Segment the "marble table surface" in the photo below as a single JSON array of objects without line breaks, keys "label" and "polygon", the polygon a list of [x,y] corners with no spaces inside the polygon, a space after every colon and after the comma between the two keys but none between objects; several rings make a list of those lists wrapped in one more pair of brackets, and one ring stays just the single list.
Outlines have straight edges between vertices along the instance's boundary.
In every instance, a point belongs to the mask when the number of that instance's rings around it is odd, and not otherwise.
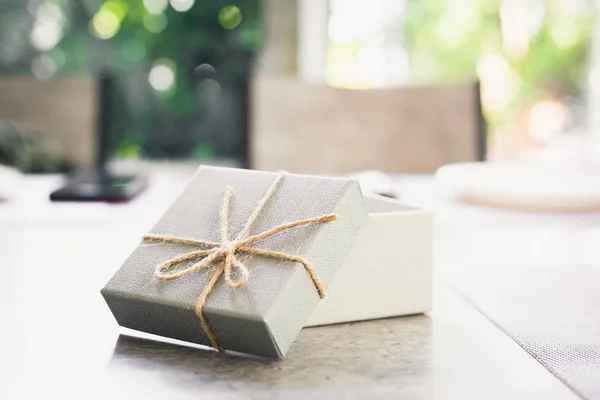
[{"label": "marble table surface", "polygon": [[[262,361],[220,354],[206,349],[153,341],[145,337],[136,337],[118,327],[98,292],[146,231],[185,185],[190,171],[161,170],[153,174],[150,190],[131,203],[111,206],[103,204],[50,204],[46,193],[61,183],[57,177],[28,178],[24,183],[25,191],[11,202],[0,203],[0,313],[3,317],[0,333],[0,398],[7,399],[214,399],[373,399],[384,398],[429,399],[573,399],[578,397],[472,306],[438,274],[434,286],[434,312],[424,315],[304,329],[284,361]],[[398,182],[405,199],[414,204],[429,202],[433,183],[431,177],[399,177]],[[442,245],[438,253],[438,264],[457,261],[452,250]],[[448,225],[438,225],[438,243],[449,235]],[[454,236],[452,244],[468,247]],[[478,262],[475,253],[461,257],[473,257],[467,262]],[[442,209],[441,204],[423,204]]]}]

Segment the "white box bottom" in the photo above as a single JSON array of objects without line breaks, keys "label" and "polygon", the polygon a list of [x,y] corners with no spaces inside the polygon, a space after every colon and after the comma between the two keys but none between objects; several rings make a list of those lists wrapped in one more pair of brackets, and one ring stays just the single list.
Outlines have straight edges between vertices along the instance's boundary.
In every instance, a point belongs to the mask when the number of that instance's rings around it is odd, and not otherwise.
[{"label": "white box bottom", "polygon": [[422,313],[431,310],[432,300],[433,230],[433,213],[416,208],[403,205],[397,201],[378,196],[365,196],[369,212],[369,219],[356,241],[354,246],[337,274],[333,283],[327,291],[326,296],[318,305],[305,326],[315,326]]}]

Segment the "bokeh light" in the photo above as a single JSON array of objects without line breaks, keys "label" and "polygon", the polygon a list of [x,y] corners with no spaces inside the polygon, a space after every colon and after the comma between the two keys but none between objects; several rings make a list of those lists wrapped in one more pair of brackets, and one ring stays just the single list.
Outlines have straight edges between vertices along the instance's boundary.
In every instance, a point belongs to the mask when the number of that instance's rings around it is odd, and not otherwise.
[{"label": "bokeh light", "polygon": [[173,87],[175,82],[175,70],[174,65],[172,61],[167,59],[160,59],[155,62],[150,71],[148,79],[151,86],[156,90],[160,92],[164,92],[167,91]]},{"label": "bokeh light", "polygon": [[195,2],[195,0],[170,0],[170,3],[173,9],[179,12],[184,12],[190,10],[193,6]]},{"label": "bokeh light", "polygon": [[42,3],[38,8],[36,14],[37,19],[44,20],[51,20],[62,24],[64,17],[61,8],[55,4],[51,3]]},{"label": "bokeh light", "polygon": [[120,28],[120,22],[119,18],[112,10],[108,9],[100,9],[95,15],[92,20],[91,26],[92,28],[92,33],[97,37],[101,39],[109,39],[115,36]]},{"label": "bokeh light", "polygon": [[219,13],[218,18],[219,24],[225,29],[230,30],[235,28],[241,23],[242,19],[242,15],[241,10],[236,6],[230,5],[222,8]]},{"label": "bokeh light", "polygon": [[57,71],[58,67],[54,59],[50,56],[46,54],[41,54],[36,57],[32,60],[31,67],[31,71],[34,76],[39,79],[48,79],[52,77]]},{"label": "bokeh light", "polygon": [[93,35],[101,39],[109,39],[115,36],[120,29],[122,20],[124,19],[128,11],[128,4],[123,0],[109,0],[102,4],[102,5],[91,21],[90,29]]},{"label": "bokeh light", "polygon": [[125,0],[109,0],[104,3],[101,7],[102,10],[108,10],[112,12],[121,22],[126,15],[128,11],[128,6]]},{"label": "bokeh light", "polygon": [[[390,27],[402,27],[405,14],[405,2],[394,0],[371,0],[367,2],[360,0],[331,0],[329,21],[327,25],[329,42],[326,51],[324,78],[330,86],[357,89],[403,85],[408,80],[410,69],[407,52],[403,44],[403,33],[400,28],[392,31]],[[303,21],[306,39],[313,36],[307,32],[326,28],[318,23],[321,18],[315,18],[314,27],[311,20]],[[466,12],[460,6],[457,0],[453,0],[453,6],[446,11],[462,15]],[[304,45],[305,51],[313,55],[312,45]],[[308,79],[322,80],[319,74]],[[326,7],[316,7],[326,14]],[[460,9],[454,12],[454,1]]]},{"label": "bokeh light", "polygon": [[563,104],[555,100],[544,100],[536,103],[530,110],[529,123],[529,129],[533,138],[543,143],[547,142],[555,135],[561,132],[567,119],[567,113]]},{"label": "bokeh light", "polygon": [[216,70],[212,65],[205,63],[203,63],[196,67],[194,72],[196,76],[203,78],[215,77],[217,75]]},{"label": "bokeh light", "polygon": [[159,14],[163,13],[166,9],[169,3],[169,0],[143,0],[143,3],[146,9],[149,13],[155,14]]},{"label": "bokeh light", "polygon": [[499,9],[499,13],[501,25],[502,41],[503,49],[508,58],[515,61],[519,61],[525,58],[529,52],[532,38],[537,34],[542,27],[546,11],[542,0],[529,0],[525,2],[505,1],[501,2]]},{"label": "bokeh light", "polygon": [[60,40],[62,35],[60,26],[50,23],[44,22],[40,22],[35,24],[30,36],[30,40],[32,45],[39,50],[45,51],[52,49]]},{"label": "bokeh light", "polygon": [[557,21],[550,31],[551,37],[553,41],[559,49],[565,50],[570,48],[577,44],[579,40],[579,29],[575,22],[575,21],[564,19],[563,20]]},{"label": "bokeh light", "polygon": [[43,51],[49,50],[55,47],[62,37],[62,28],[64,17],[60,8],[56,4],[48,3],[39,6],[36,13],[36,19],[30,35],[30,43],[37,49]]},{"label": "bokeh light", "polygon": [[511,69],[509,64],[505,58],[500,54],[490,54],[481,58],[477,65],[477,73],[481,81],[481,87],[482,103],[486,110],[491,111],[495,111],[504,109],[510,100],[511,94]]},{"label": "bokeh light", "polygon": [[143,17],[143,24],[146,29],[150,32],[155,33],[159,33],[163,31],[167,27],[168,21],[166,15],[162,14],[148,14]]}]

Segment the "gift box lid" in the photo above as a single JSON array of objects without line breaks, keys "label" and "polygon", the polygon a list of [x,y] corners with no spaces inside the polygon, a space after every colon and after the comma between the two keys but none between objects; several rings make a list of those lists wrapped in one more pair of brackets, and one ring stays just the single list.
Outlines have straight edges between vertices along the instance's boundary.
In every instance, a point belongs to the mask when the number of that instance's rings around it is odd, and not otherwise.
[{"label": "gift box lid", "polygon": [[[366,207],[357,181],[349,179],[277,173],[202,166],[189,185],[149,233],[152,238],[171,238],[167,240],[143,240],[103,289],[102,293],[113,314],[121,326],[166,337],[211,346],[215,338],[223,349],[272,358],[283,358],[321,298],[315,284],[302,262],[264,255],[265,251],[302,258],[311,264],[326,292],[368,217]],[[172,280],[160,280],[155,277],[155,268],[188,253],[207,249],[193,241],[211,242],[214,249],[222,241],[223,205],[228,185],[232,189],[226,221],[229,231],[226,235],[236,239],[261,201],[269,191],[269,195],[244,238],[252,237],[277,227],[303,220],[335,214],[337,220],[306,224],[283,230],[247,245],[260,251],[254,253],[240,251],[235,253],[236,260],[247,268],[249,275],[244,287],[232,289],[221,274],[197,315],[196,307],[200,295],[223,265],[224,257],[215,259],[209,266]],[[168,273],[183,271],[204,257],[176,263]],[[199,315],[203,316],[214,338],[207,335],[207,327],[202,325]],[[173,243],[172,238],[186,239]]]}]

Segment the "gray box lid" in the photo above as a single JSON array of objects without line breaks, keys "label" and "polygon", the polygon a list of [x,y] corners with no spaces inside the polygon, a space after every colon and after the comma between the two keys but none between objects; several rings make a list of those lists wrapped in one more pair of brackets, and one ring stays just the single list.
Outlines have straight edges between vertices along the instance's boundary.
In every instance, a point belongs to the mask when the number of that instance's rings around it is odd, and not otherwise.
[{"label": "gray box lid", "polygon": [[[229,288],[221,277],[203,308],[204,315],[222,347],[228,350],[272,358],[283,358],[320,299],[317,291],[302,264],[258,256],[239,256],[250,272],[248,284],[236,290]],[[294,228],[256,243],[251,246],[304,257],[314,266],[326,291],[367,219],[367,210],[357,181],[348,179],[287,174],[251,228],[250,235],[265,231],[283,223],[334,213],[338,214],[338,221]],[[121,326],[170,338],[206,345],[211,344],[194,310],[196,302],[212,273],[213,269],[204,269],[172,281],[160,281],[153,276],[155,267],[170,258],[194,250],[193,246],[166,243],[142,242],[101,291],[116,320]],[[149,233],[157,235],[167,235],[220,242],[220,211],[226,186],[232,186],[234,190],[230,211],[230,231],[233,237],[241,230],[259,201],[276,178],[277,173],[213,167],[201,167],[185,190]]]}]

